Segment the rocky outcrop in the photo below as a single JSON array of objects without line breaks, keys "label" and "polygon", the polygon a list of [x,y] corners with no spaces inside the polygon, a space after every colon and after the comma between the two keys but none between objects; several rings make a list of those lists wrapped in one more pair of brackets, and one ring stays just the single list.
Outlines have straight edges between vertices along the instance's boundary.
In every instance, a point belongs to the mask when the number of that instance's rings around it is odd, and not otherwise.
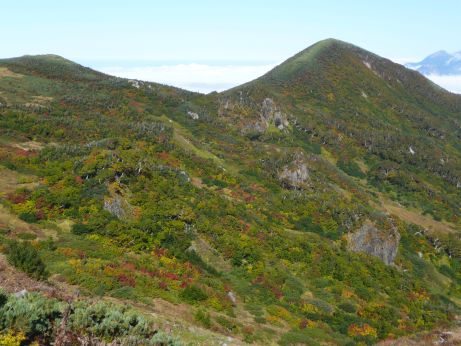
[{"label": "rocky outcrop", "polygon": [[369,254],[378,258],[387,265],[392,264],[397,254],[400,238],[400,233],[394,227],[389,230],[379,230],[371,221],[367,220],[361,227],[360,229],[347,235],[348,246],[351,251],[358,252],[363,252]]},{"label": "rocky outcrop", "polygon": [[125,201],[122,196],[118,195],[119,194],[114,194],[114,195],[104,200],[104,209],[119,219],[124,219],[128,217],[131,213],[131,207],[128,202]]},{"label": "rocky outcrop", "polygon": [[198,113],[196,113],[191,111],[187,111],[187,114],[194,120],[198,120],[199,118],[199,117]]},{"label": "rocky outcrop", "polygon": [[284,130],[284,129],[288,128],[289,123],[285,115],[279,110],[274,101],[270,98],[265,98],[262,103],[260,117],[261,115],[261,121],[262,127],[267,129],[271,123],[280,130]]},{"label": "rocky outcrop", "polygon": [[291,189],[297,190],[302,189],[306,187],[309,180],[309,173],[308,168],[304,154],[301,152],[294,154],[294,159],[290,164],[283,166],[278,175],[278,177],[284,187]]},{"label": "rocky outcrop", "polygon": [[287,132],[290,128],[289,115],[282,112],[273,99],[269,98],[265,98],[261,103],[257,103],[251,100],[247,95],[240,92],[238,100],[226,98],[220,101],[219,115],[239,120],[242,127],[242,133],[246,134],[251,133],[264,133],[272,129],[276,129],[283,132]]}]

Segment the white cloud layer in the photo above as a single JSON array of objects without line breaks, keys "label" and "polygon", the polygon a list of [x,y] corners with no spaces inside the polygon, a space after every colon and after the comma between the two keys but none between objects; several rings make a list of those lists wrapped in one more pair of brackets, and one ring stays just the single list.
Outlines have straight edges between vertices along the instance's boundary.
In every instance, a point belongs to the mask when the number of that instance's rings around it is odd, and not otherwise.
[{"label": "white cloud layer", "polygon": [[193,91],[198,91],[204,93],[208,93],[214,91],[222,91],[247,82],[252,80],[264,74],[274,67],[276,64],[252,65],[212,65],[192,63],[185,64],[139,67],[100,67],[98,70],[107,74],[125,78],[136,79],[161,83],[174,86]]},{"label": "white cloud layer", "polygon": [[[169,65],[120,67],[122,66],[102,67],[96,68],[102,72],[112,75],[125,78],[156,82],[182,88],[188,90],[206,93],[214,91],[223,91],[250,81],[261,76],[273,68],[277,64],[229,65],[215,65],[192,63],[183,64]],[[446,89],[452,92],[461,94],[461,75],[450,76],[438,75],[428,75],[427,78]]]},{"label": "white cloud layer", "polygon": [[456,93],[461,94],[461,75],[428,75],[426,77],[447,90]]}]

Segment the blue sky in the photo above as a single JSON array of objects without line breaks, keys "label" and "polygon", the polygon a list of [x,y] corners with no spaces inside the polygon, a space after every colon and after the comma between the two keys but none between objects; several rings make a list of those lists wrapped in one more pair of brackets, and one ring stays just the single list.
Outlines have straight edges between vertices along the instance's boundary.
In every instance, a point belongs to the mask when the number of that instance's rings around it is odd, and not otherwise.
[{"label": "blue sky", "polygon": [[[1,8],[0,32],[2,36],[0,58],[30,54],[53,53],[107,71],[119,71],[120,76],[134,69],[142,76],[141,68],[183,65],[215,67],[215,79],[220,77],[216,68],[220,66],[253,67],[257,73],[278,63],[319,40],[330,37],[341,39],[355,44],[396,61],[417,60],[437,50],[461,51],[461,1],[447,0],[388,0],[384,1],[346,0],[299,1],[290,0],[278,1],[240,0],[226,1],[192,0],[146,1],[142,0],[120,1],[59,1],[45,0],[37,1],[17,0],[3,2]],[[152,72],[145,77],[154,78],[156,71]]]}]

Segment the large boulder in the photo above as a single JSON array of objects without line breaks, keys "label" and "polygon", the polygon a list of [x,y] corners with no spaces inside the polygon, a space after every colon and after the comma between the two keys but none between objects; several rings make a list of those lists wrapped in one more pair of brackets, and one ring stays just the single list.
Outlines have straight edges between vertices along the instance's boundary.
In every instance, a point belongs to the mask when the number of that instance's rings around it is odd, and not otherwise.
[{"label": "large boulder", "polygon": [[351,251],[367,253],[378,258],[387,265],[392,264],[397,254],[400,238],[400,234],[395,227],[385,230],[378,229],[371,221],[367,220],[358,230],[347,235],[348,246]]}]

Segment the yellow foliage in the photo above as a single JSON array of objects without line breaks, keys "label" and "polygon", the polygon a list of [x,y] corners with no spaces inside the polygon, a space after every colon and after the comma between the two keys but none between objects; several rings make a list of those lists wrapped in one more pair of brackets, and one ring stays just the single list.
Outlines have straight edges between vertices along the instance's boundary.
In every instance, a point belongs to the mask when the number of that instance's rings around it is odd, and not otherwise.
[{"label": "yellow foliage", "polygon": [[26,338],[23,332],[16,333],[12,333],[14,332],[10,330],[5,334],[0,334],[0,346],[20,346],[21,342],[25,340]]},{"label": "yellow foliage", "polygon": [[317,307],[313,305],[308,303],[304,303],[301,307],[301,311],[303,311],[305,313],[316,313],[318,312],[318,308]]},{"label": "yellow foliage", "polygon": [[368,336],[377,337],[377,330],[368,324],[366,323],[361,326],[355,324],[351,324],[348,329],[348,335],[353,336]]},{"label": "yellow foliage", "polygon": [[27,213],[33,213],[35,210],[35,202],[31,200],[29,200],[25,202],[20,204],[16,204],[12,206],[12,208],[16,214]]},{"label": "yellow foliage", "polygon": [[67,247],[59,247],[57,250],[57,252],[65,256],[70,257],[74,256],[76,255],[76,251],[74,249]]},{"label": "yellow foliage", "polygon": [[171,265],[175,262],[174,259],[170,258],[167,257],[162,255],[160,258],[160,262],[164,265],[167,266]]},{"label": "yellow foliage", "polygon": [[277,317],[286,321],[288,321],[292,319],[291,313],[286,309],[280,306],[271,306],[266,310],[270,311],[271,314]]},{"label": "yellow foliage", "polygon": [[223,307],[220,301],[217,297],[211,297],[208,301],[211,307],[219,311],[223,309]]},{"label": "yellow foliage", "polygon": [[94,233],[89,235],[88,234],[87,239],[95,241],[99,241],[102,237],[99,235]]},{"label": "yellow foliage", "polygon": [[351,291],[347,289],[343,289],[342,292],[342,297],[346,298],[350,298],[356,295]]},{"label": "yellow foliage", "polygon": [[277,317],[273,315],[269,315],[266,317],[266,321],[271,324],[276,325],[281,325],[280,319]]}]

